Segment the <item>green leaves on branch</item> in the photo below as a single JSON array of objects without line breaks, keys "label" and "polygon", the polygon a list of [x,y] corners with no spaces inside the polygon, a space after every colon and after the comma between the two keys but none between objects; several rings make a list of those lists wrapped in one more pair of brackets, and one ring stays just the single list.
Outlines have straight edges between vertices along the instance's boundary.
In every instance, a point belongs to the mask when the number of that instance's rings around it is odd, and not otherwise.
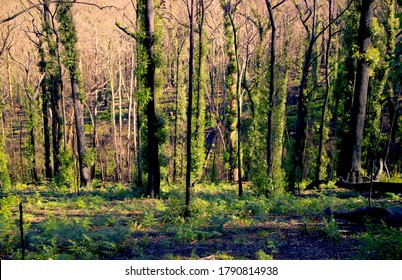
[{"label": "green leaves on branch", "polygon": [[62,57],[63,63],[78,82],[79,78],[79,75],[76,67],[78,59],[78,53],[76,48],[77,38],[76,30],[71,11],[72,3],[61,3],[57,15],[57,19],[60,24],[59,31],[60,41],[63,45],[64,49],[62,53]]},{"label": "green leaves on branch", "polygon": [[378,64],[381,59],[381,55],[379,50],[377,48],[371,47],[365,53],[361,53],[357,51],[354,53],[353,58],[357,59],[358,60],[362,59],[363,60],[367,63],[369,64],[371,70],[373,70],[377,64]]}]

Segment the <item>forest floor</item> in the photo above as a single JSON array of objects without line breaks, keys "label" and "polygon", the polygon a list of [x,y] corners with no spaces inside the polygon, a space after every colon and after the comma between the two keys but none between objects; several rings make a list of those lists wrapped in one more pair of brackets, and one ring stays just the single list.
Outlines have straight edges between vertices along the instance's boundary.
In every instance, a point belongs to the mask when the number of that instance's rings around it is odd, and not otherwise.
[{"label": "forest floor", "polygon": [[[285,193],[261,197],[254,195],[250,188],[242,198],[238,198],[236,186],[225,184],[200,184],[192,189],[192,216],[186,221],[183,217],[184,189],[177,186],[164,186],[162,198],[158,200],[143,198],[124,185],[108,185],[84,191],[79,195],[56,189],[50,191],[44,187],[20,185],[1,200],[0,219],[0,259],[21,259],[18,203],[23,202],[26,259],[223,259],[304,259],[315,260],[338,259],[402,259],[402,230],[376,226],[359,226],[324,215],[324,209],[328,207],[336,211],[350,210],[367,205],[367,197],[344,189],[330,188],[319,191],[303,191],[299,197]],[[373,198],[372,203],[377,206],[401,206],[402,198],[395,195]]]}]

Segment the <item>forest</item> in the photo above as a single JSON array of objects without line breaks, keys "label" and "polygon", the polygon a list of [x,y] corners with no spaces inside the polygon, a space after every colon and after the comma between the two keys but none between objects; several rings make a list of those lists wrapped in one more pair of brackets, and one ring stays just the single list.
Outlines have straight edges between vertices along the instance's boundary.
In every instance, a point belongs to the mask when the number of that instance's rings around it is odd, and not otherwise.
[{"label": "forest", "polygon": [[194,259],[224,260],[233,259],[402,259],[402,0],[191,0],[0,0],[0,259],[171,259],[175,260]]}]

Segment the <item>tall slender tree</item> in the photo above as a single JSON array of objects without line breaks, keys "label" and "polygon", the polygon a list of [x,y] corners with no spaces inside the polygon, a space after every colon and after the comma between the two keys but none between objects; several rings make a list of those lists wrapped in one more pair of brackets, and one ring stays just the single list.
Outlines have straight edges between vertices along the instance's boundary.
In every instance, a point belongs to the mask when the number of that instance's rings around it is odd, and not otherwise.
[{"label": "tall slender tree", "polygon": [[43,119],[43,125],[44,147],[44,160],[45,174],[45,178],[49,179],[52,178],[51,155],[51,147],[50,132],[49,121],[50,117],[49,114],[49,94],[47,90],[47,82],[48,80],[46,76],[46,67],[45,52],[43,43],[42,34],[37,33],[38,41],[38,48],[40,60],[39,63],[39,70],[42,75],[45,75],[40,84],[41,86],[41,94],[42,102],[41,106]]},{"label": "tall slender tree", "polygon": [[273,110],[275,95],[275,75],[276,53],[276,25],[271,2],[269,0],[265,0],[266,4],[269,15],[271,26],[271,48],[270,52],[271,56],[270,61],[270,76],[269,103],[268,119],[267,140],[267,178],[273,178],[273,164],[274,160],[273,155]]},{"label": "tall slender tree", "polygon": [[190,43],[189,50],[189,73],[188,94],[187,117],[187,146],[186,150],[187,154],[186,175],[186,207],[184,215],[185,217],[189,217],[190,213],[190,204],[191,170],[192,157],[191,153],[192,131],[192,112],[193,92],[194,58],[194,0],[191,0],[189,3],[188,12],[190,24],[190,28],[189,39]]},{"label": "tall slender tree", "polygon": [[73,4],[65,2],[60,4],[58,11],[58,20],[60,24],[59,30],[60,40],[64,48],[63,53],[63,63],[68,70],[70,75],[71,91],[74,109],[75,123],[77,143],[80,177],[80,186],[84,187],[89,186],[91,182],[90,169],[88,165],[87,158],[86,138],[84,126],[83,107],[82,103],[85,97],[80,89],[80,75],[78,67],[77,35],[72,13],[71,9]]},{"label": "tall slender tree", "polygon": [[361,160],[362,154],[362,146],[364,125],[366,113],[366,109],[370,70],[369,60],[366,55],[371,45],[371,30],[374,6],[373,4],[374,0],[362,0],[360,7],[360,18],[357,44],[359,53],[357,62],[356,79],[351,117],[350,132],[350,143],[349,150],[343,152],[347,153],[348,159],[347,163],[349,167],[348,180],[352,182],[361,182],[362,180]]},{"label": "tall slender tree", "polygon": [[[62,114],[63,110],[61,102],[62,100],[62,89],[61,66],[59,50],[59,38],[56,33],[56,29],[53,23],[52,15],[49,8],[49,0],[45,0],[43,3],[44,28],[45,38],[48,50],[48,55],[46,61],[47,85],[47,90],[49,93],[48,97],[50,102],[50,106],[52,114],[52,123],[51,127],[52,131],[52,136],[54,175],[58,175],[61,164],[60,156],[61,148],[61,144],[63,136],[63,116]],[[45,143],[47,140],[45,137]]]},{"label": "tall slender tree", "polygon": [[[326,87],[325,94],[324,103],[322,107],[322,112],[320,125],[319,132],[319,146],[317,159],[316,176],[315,180],[319,184],[321,177],[321,170],[323,163],[324,134],[325,123],[330,94],[331,94],[330,68],[331,40],[332,42],[333,33],[332,26],[329,26],[328,31],[328,35],[325,54],[325,81]],[[333,18],[333,1],[329,0],[328,5],[329,6],[328,13],[328,17],[330,23]]]},{"label": "tall slender tree", "polygon": [[233,13],[237,5],[232,4],[231,0],[222,0],[221,4],[224,14],[224,32],[226,41],[225,44],[226,53],[228,60],[226,67],[225,84],[225,89],[229,106],[226,123],[228,133],[229,143],[228,147],[230,171],[229,172],[229,181],[235,182],[239,180],[237,164],[237,125],[237,110],[236,87],[238,83],[237,76],[237,64],[236,60],[234,36],[232,25],[233,19]]},{"label": "tall slender tree", "polygon": [[147,153],[148,169],[148,185],[146,194],[152,198],[160,196],[160,174],[159,151],[159,140],[157,136],[158,128],[158,122],[156,112],[156,90],[155,79],[156,65],[155,42],[155,17],[154,4],[153,0],[141,0],[139,3],[140,10],[139,11],[145,33],[143,40],[141,40],[146,52],[146,69],[144,83],[144,88],[149,96],[146,104],[147,128],[147,139],[148,149]]}]

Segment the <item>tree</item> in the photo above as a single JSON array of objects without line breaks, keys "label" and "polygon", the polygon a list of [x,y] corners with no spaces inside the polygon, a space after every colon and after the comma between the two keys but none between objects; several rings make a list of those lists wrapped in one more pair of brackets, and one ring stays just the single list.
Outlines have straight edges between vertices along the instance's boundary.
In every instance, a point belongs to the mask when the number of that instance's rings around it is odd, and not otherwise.
[{"label": "tree", "polygon": [[237,59],[235,51],[235,44],[234,40],[235,32],[232,28],[234,24],[233,14],[236,8],[237,4],[233,6],[230,0],[222,0],[221,5],[224,12],[224,32],[226,41],[225,45],[226,53],[228,60],[226,68],[225,85],[225,89],[227,96],[227,101],[229,104],[229,108],[226,121],[229,141],[228,149],[229,151],[229,162],[230,168],[229,177],[229,181],[236,182],[239,180],[237,164],[237,140],[237,129],[238,125],[237,120],[237,109],[236,88],[238,83],[237,74]]},{"label": "tree", "polygon": [[[59,38],[56,33],[53,19],[51,17],[51,13],[49,9],[49,1],[45,0],[43,3],[43,21],[45,40],[47,44],[48,54],[44,59],[46,67],[46,71],[47,75],[46,79],[47,83],[46,86],[49,93],[44,99],[49,99],[52,115],[52,136],[54,175],[58,175],[61,163],[60,158],[60,151],[63,134],[63,121],[62,111],[63,109],[61,105],[62,95],[62,85],[61,70],[59,49]],[[45,150],[47,147],[47,143],[48,139],[46,139],[49,136],[45,136]],[[43,103],[43,110],[45,110],[47,105]],[[46,169],[47,177],[49,171],[46,165]]]},{"label": "tree", "polygon": [[186,207],[184,215],[185,217],[189,217],[190,213],[190,198],[191,176],[191,169],[192,157],[191,152],[192,130],[192,114],[193,88],[194,56],[194,0],[191,0],[189,4],[188,11],[190,25],[189,42],[190,40],[189,53],[189,71],[188,94],[187,117],[187,143],[186,156],[187,160],[186,169]]},{"label": "tree", "polygon": [[160,196],[160,174],[159,151],[159,140],[157,135],[158,129],[158,122],[156,114],[156,97],[155,76],[156,66],[155,41],[155,37],[154,33],[155,29],[155,13],[153,0],[141,0],[140,5],[140,12],[145,33],[145,36],[141,42],[145,48],[146,54],[146,68],[144,84],[145,90],[149,96],[146,106],[147,126],[147,139],[148,149],[147,153],[148,169],[148,185],[146,194],[152,198]]},{"label": "tree", "polygon": [[308,89],[311,67],[316,61],[318,57],[314,57],[315,49],[315,45],[319,39],[329,27],[337,21],[350,7],[353,1],[350,1],[346,8],[340,12],[337,16],[320,30],[318,29],[317,14],[317,0],[314,0],[312,6],[306,1],[304,1],[305,9],[303,9],[295,2],[294,2],[299,14],[299,17],[307,34],[307,38],[308,44],[304,55],[301,75],[297,105],[297,110],[296,133],[295,139],[293,160],[288,182],[290,191],[294,191],[296,183],[299,183],[303,178],[304,162],[306,151],[306,144],[308,123],[307,120],[309,111],[308,102],[311,101],[311,95],[316,85],[311,86],[312,90],[306,90]]},{"label": "tree", "polygon": [[347,152],[348,158],[347,163],[349,167],[349,172],[347,175],[348,181],[359,183],[362,181],[361,159],[362,153],[362,148],[363,134],[366,111],[367,97],[370,73],[370,62],[366,55],[369,50],[371,42],[371,29],[373,13],[373,0],[362,0],[360,8],[360,18],[357,43],[358,53],[356,79],[351,117],[350,130],[350,144],[349,149],[343,152]]},{"label": "tree", "polygon": [[[4,146],[3,138],[0,138],[0,190],[2,193],[9,190],[11,186],[10,174],[8,168],[7,163],[8,165],[8,156],[5,151]],[[9,42],[8,42],[11,31],[9,28],[7,32],[2,34],[2,39],[3,43],[1,48],[0,51],[0,56],[2,55],[4,51],[10,47]],[[4,117],[3,112],[3,110],[0,106],[0,115],[2,120],[2,122]]]},{"label": "tree", "polygon": [[205,139],[204,135],[205,129],[205,91],[204,87],[205,81],[204,63],[205,57],[204,36],[204,29],[206,8],[204,0],[198,0],[196,6],[196,12],[197,18],[195,19],[198,36],[197,52],[194,72],[195,86],[195,102],[194,106],[195,122],[194,137],[192,153],[193,153],[192,162],[195,180],[200,180],[202,176],[205,159]]},{"label": "tree", "polygon": [[[324,134],[324,130],[325,126],[327,110],[330,96],[331,92],[330,69],[330,63],[331,45],[331,41],[333,36],[332,25],[328,29],[328,35],[325,53],[325,80],[326,88],[325,92],[324,103],[322,107],[322,112],[320,125],[319,132],[319,146],[317,159],[316,176],[315,180],[319,183],[321,179],[321,170],[323,163]],[[328,13],[328,20],[330,23],[333,19],[333,1],[329,0],[328,5],[329,6]]]},{"label": "tree", "polygon": [[[307,102],[309,97],[305,92],[307,88],[311,65],[312,63],[314,51],[314,46],[317,39],[317,1],[313,0],[313,8],[305,1],[307,12],[306,11],[307,16],[303,18],[304,14],[299,6],[295,4],[298,10],[300,19],[307,33],[308,45],[305,53],[302,71],[302,75],[299,88],[298,108],[297,113],[296,132],[296,136],[294,148],[294,157],[293,166],[289,178],[289,187],[290,191],[294,191],[296,182],[297,183],[303,178],[303,160],[304,162],[307,128],[307,117],[308,113]],[[311,17],[311,24],[308,22]]]},{"label": "tree", "polygon": [[183,98],[180,98],[180,67],[181,63],[180,58],[184,45],[185,41],[185,36],[181,33],[183,33],[180,28],[176,35],[177,43],[176,49],[175,74],[175,80],[174,84],[175,88],[175,110],[173,144],[173,183],[177,183],[179,174],[178,175],[179,163],[179,155],[178,151],[182,136],[181,130],[182,126],[178,127],[181,123],[181,119],[184,114],[182,114],[181,106],[183,102]]},{"label": "tree", "polygon": [[42,108],[43,122],[44,149],[44,158],[45,174],[45,178],[49,179],[52,178],[51,157],[51,149],[49,119],[50,119],[49,112],[49,94],[47,88],[48,78],[46,74],[46,56],[43,43],[44,43],[42,39],[42,35],[37,32],[38,42],[38,46],[37,44],[40,59],[39,64],[39,70],[42,75],[45,75],[40,84],[41,86]]},{"label": "tree", "polygon": [[270,85],[269,102],[268,106],[269,106],[268,118],[267,141],[267,178],[273,178],[273,141],[272,137],[273,121],[273,110],[275,94],[275,75],[276,53],[276,28],[275,19],[273,13],[272,6],[269,0],[265,0],[266,4],[269,15],[270,23],[271,21],[271,48],[270,71]]},{"label": "tree", "polygon": [[[269,87],[268,110],[268,123],[266,140],[267,148],[266,146],[267,154],[267,178],[272,182],[279,179],[279,176],[275,176],[275,174],[279,173],[282,160],[282,136],[284,131],[284,127],[283,123],[278,125],[278,121],[275,122],[274,117],[280,118],[283,116],[284,106],[283,98],[275,85],[280,81],[277,78],[277,73],[276,69],[277,65],[277,51],[276,44],[277,30],[276,23],[273,11],[274,9],[284,3],[286,0],[280,2],[273,7],[270,0],[265,0],[268,12],[271,30],[270,64],[269,69]],[[285,70],[290,67],[284,66]],[[284,76],[287,76],[286,72]]]},{"label": "tree", "polygon": [[80,174],[80,186],[85,187],[90,186],[91,179],[89,166],[88,165],[88,158],[86,146],[86,138],[85,134],[82,102],[84,98],[81,90],[80,92],[80,75],[78,67],[78,52],[76,47],[77,41],[77,36],[72,14],[71,11],[72,3],[61,3],[58,12],[58,20],[60,24],[59,30],[60,36],[60,40],[64,48],[63,53],[63,63],[69,72],[71,85],[71,91],[74,108],[75,123],[77,142],[78,157]]}]

